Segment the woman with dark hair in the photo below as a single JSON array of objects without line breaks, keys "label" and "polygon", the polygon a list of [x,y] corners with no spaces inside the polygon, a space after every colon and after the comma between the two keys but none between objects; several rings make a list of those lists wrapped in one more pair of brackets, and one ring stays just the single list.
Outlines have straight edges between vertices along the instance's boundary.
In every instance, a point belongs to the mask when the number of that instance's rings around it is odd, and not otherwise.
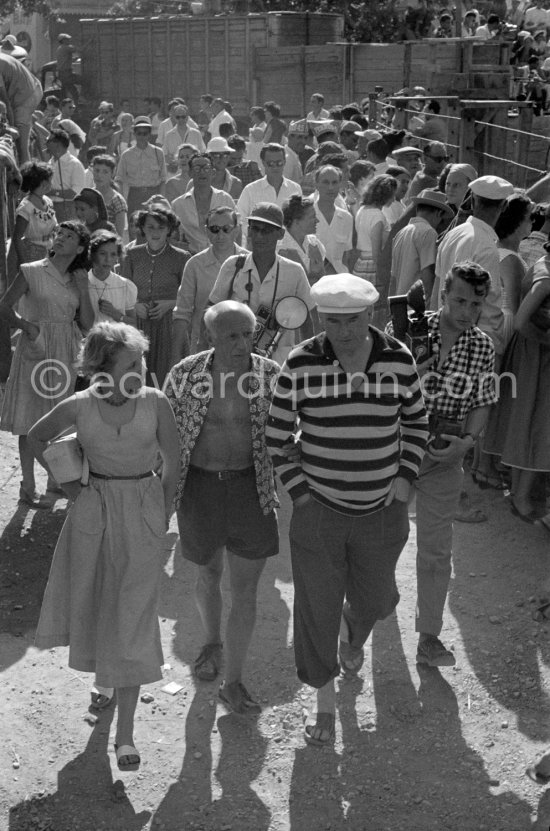
[{"label": "woman with dark hair", "polygon": [[351,164],[349,168],[348,181],[346,187],[345,201],[347,207],[350,212],[355,217],[360,206],[364,191],[369,181],[374,177],[375,171],[375,165],[371,162],[360,159]]},{"label": "woman with dark hair", "polygon": [[359,257],[355,264],[353,273],[371,282],[380,293],[380,297],[375,306],[374,325],[383,328],[387,319],[386,303],[390,277],[389,273],[382,278],[379,267],[379,260],[390,230],[389,224],[383,212],[382,208],[389,205],[393,202],[398,186],[398,182],[392,175],[380,174],[370,181],[364,193],[361,207],[357,213],[355,223],[357,235],[357,247],[359,251]]},{"label": "woman with dark hair", "polygon": [[[115,736],[115,750],[118,769],[124,772],[137,770],[141,760],[134,741],[134,720],[141,685],[161,680],[163,659],[158,620],[158,594],[163,565],[162,548],[179,473],[178,438],[173,412],[163,392],[143,386],[143,357],[148,340],[132,326],[105,322],[94,327],[84,343],[80,360],[81,370],[92,381],[88,389],[71,396],[33,426],[29,438],[33,451],[43,464],[47,443],[66,433],[75,431],[90,468],[87,480],[74,474],[62,487],[73,503],[56,546],[36,634],[36,643],[41,649],[69,645],[69,666],[78,672],[95,672],[97,684],[108,692],[116,689],[118,715]],[[154,474],[160,452],[163,463],[161,479]]]},{"label": "woman with dark hair", "polygon": [[91,268],[89,272],[90,294],[95,316],[95,323],[106,321],[122,322],[136,326],[136,318],[135,307],[137,299],[137,289],[134,283],[118,274],[113,270],[119,261],[122,253],[122,244],[117,234],[104,230],[99,230],[92,235],[89,249]]},{"label": "woman with dark hair", "polygon": [[498,249],[500,265],[500,280],[502,288],[502,310],[504,314],[504,335],[506,343],[511,339],[514,329],[514,317],[520,305],[522,283],[525,277],[527,269],[526,264],[519,254],[519,243],[528,236],[531,230],[531,214],[535,204],[526,196],[522,194],[514,194],[506,199],[506,204],[497,221],[495,231],[500,239]]},{"label": "woman with dark hair", "polygon": [[[59,226],[48,258],[22,265],[17,276],[0,302],[0,318],[21,332],[14,354],[1,414],[0,428],[18,436],[22,476],[19,501],[36,508],[49,508],[55,500],[36,494],[34,470],[34,455],[27,442],[29,428],[60,401],[73,393],[76,377],[75,363],[82,336],[94,323],[94,314],[89,295],[87,265],[90,235],[84,225],[77,221],[65,221]],[[53,498],[57,488],[55,482],[49,477],[48,488]],[[19,312],[14,311],[18,303]]]},{"label": "woman with dark hair", "polygon": [[[514,319],[514,334],[503,357],[499,400],[490,417],[484,447],[486,452],[500,456],[502,463],[512,468],[512,483],[510,505],[513,514],[525,522],[539,522],[544,529],[550,533],[550,514],[545,514],[544,504],[537,510],[534,491],[537,474],[550,472],[550,327],[550,243],[545,246],[547,254],[530,269],[528,280],[532,276],[531,287],[521,303]],[[550,617],[550,607],[547,603],[543,613],[545,618]]]},{"label": "woman with dark hair", "polygon": [[101,229],[116,232],[113,224],[108,221],[105,202],[101,193],[93,188],[85,187],[73,199],[74,208],[77,219],[81,221],[87,228],[90,234]]},{"label": "woman with dark hair", "polygon": [[304,269],[311,285],[324,275],[325,248],[315,234],[316,228],[318,223],[313,198],[305,198],[297,194],[292,196],[283,206],[283,221],[286,229],[285,234],[279,245],[278,254],[300,263]]},{"label": "woman with dark hair", "polygon": [[26,195],[17,206],[15,226],[12,236],[8,264],[10,275],[15,275],[20,264],[44,258],[50,248],[57,222],[53,203],[46,195],[50,189],[53,170],[49,164],[42,162],[28,162],[21,167],[22,182],[20,188]]},{"label": "woman with dark hair", "polygon": [[267,126],[264,133],[263,140],[264,144],[274,143],[281,144],[284,137],[288,129],[286,123],[280,119],[280,115],[281,109],[279,105],[273,101],[269,101],[264,104],[264,108]]},{"label": "woman with dark hair", "polygon": [[147,360],[148,382],[161,388],[171,364],[172,328],[172,311],[175,306],[184,267],[190,256],[188,252],[177,248],[170,243],[169,238],[178,228],[180,222],[174,212],[163,207],[157,203],[138,213],[137,225],[145,237],[145,244],[129,249],[123,266],[123,275],[137,286],[138,294],[135,308],[138,328],[146,334],[150,342]]}]

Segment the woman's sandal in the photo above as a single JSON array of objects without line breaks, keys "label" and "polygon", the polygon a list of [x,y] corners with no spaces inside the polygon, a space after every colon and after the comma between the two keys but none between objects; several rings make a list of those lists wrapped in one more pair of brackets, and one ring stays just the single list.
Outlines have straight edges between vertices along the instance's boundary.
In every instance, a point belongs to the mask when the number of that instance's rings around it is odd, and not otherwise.
[{"label": "woman's sandal", "polygon": [[95,685],[91,691],[91,706],[93,709],[102,710],[108,707],[112,703],[114,695],[114,689],[110,688],[105,688]]},{"label": "woman's sandal", "polygon": [[326,712],[315,712],[317,713],[307,714],[304,719],[304,739],[307,744],[317,747],[324,747],[333,743],[335,739],[335,714]]},{"label": "woman's sandal", "polygon": [[117,767],[123,772],[131,772],[139,770],[141,760],[138,752],[136,748],[132,746],[126,745],[119,746],[115,743],[114,747],[117,760]]}]

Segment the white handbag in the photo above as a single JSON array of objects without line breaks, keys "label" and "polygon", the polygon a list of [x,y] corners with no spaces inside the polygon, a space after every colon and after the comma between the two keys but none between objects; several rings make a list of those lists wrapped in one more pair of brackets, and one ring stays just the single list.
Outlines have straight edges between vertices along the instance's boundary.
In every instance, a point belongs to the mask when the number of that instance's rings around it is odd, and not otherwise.
[{"label": "white handbag", "polygon": [[44,451],[43,456],[54,479],[60,484],[79,480],[83,485],[87,485],[89,476],[89,468],[88,461],[77,438],[76,434],[71,434],[62,437],[50,443]]}]

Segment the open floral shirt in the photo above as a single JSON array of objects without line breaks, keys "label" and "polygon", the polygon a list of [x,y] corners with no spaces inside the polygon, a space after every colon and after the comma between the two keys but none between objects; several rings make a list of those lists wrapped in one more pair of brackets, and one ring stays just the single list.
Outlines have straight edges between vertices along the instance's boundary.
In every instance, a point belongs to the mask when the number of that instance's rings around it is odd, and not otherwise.
[{"label": "open floral shirt", "polygon": [[[180,507],[192,453],[207,416],[209,404],[212,399],[213,382],[210,370],[215,350],[211,349],[185,358],[172,368],[165,382],[164,389],[175,414],[179,436],[181,464],[181,474],[176,493],[176,508]],[[248,391],[252,440],[252,449],[257,491],[263,514],[269,514],[279,503],[276,493],[272,464],[265,443],[265,429],[273,391],[280,369],[277,363],[266,358],[252,354],[248,381]]]}]

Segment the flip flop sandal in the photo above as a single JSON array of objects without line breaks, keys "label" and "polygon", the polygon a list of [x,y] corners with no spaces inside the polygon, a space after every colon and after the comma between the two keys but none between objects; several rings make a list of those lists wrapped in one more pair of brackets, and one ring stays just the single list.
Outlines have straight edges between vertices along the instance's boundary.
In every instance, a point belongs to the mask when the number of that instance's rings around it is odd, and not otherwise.
[{"label": "flip flop sandal", "polygon": [[533,612],[531,617],[537,622],[542,623],[550,620],[550,602],[539,605]]},{"label": "flip flop sandal", "polygon": [[[138,752],[135,747],[127,745],[123,745],[119,747],[115,742],[114,746],[116,755],[118,768],[123,772],[131,772],[139,770],[141,760]],[[125,759],[129,761],[124,762]]]},{"label": "flip flop sandal", "polygon": [[[317,712],[307,715],[304,719],[304,729],[303,733],[305,742],[310,745],[316,747],[324,747],[333,744],[335,739],[335,713]],[[318,731],[318,736],[313,735],[313,731]],[[325,733],[325,738],[320,737]]]},{"label": "flip flop sandal", "polygon": [[527,768],[525,772],[528,777],[534,782],[539,785],[545,785],[550,783],[550,776],[539,773],[536,765],[532,765]]},{"label": "flip flop sandal", "polygon": [[221,665],[222,643],[211,643],[205,645],[194,662],[194,674],[200,680],[209,682],[215,680],[219,674]]}]

